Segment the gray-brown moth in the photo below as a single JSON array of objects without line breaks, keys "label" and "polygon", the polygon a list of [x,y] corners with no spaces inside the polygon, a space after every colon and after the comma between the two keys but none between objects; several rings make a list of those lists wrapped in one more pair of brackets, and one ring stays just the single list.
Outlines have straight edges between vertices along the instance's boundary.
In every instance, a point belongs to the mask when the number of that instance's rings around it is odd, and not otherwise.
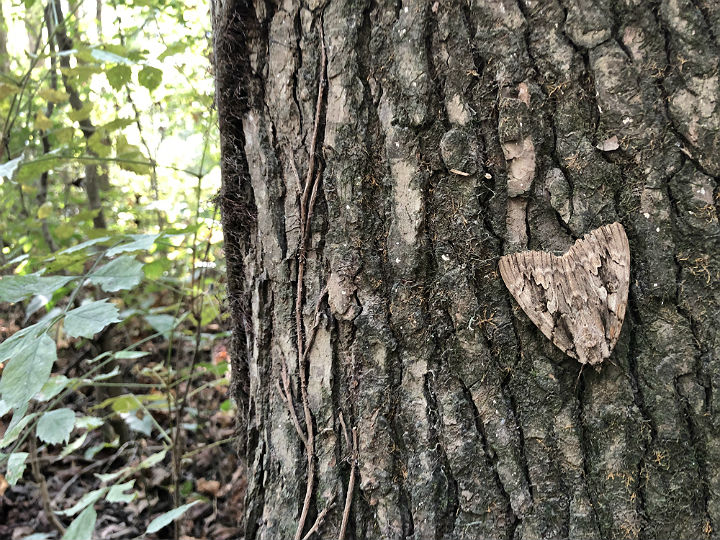
[{"label": "gray-brown moth", "polygon": [[569,356],[584,364],[596,365],[609,357],[619,337],[626,311],[630,272],[629,243],[623,226],[616,222],[596,229],[577,240],[567,253],[559,257],[546,252],[528,251],[503,256],[498,265],[504,282],[522,309],[545,336]]}]

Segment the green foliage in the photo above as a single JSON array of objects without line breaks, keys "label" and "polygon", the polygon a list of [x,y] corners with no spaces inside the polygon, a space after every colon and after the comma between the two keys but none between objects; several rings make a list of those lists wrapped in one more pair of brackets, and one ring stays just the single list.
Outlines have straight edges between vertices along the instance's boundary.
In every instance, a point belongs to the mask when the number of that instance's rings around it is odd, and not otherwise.
[{"label": "green foliage", "polygon": [[89,275],[88,279],[91,283],[99,285],[105,292],[113,292],[126,289],[130,289],[139,284],[144,275],[142,271],[143,265],[130,256],[122,256],[101,267]]},{"label": "green foliage", "polygon": [[45,296],[51,296],[57,290],[73,279],[73,277],[61,276],[56,276],[44,277],[33,274],[34,275],[11,276],[4,276],[0,281],[0,302],[8,302],[13,303],[22,300],[31,295],[35,294]]},{"label": "green foliage", "polygon": [[[212,105],[213,84],[208,71],[208,21],[188,14],[192,9],[206,14],[205,5],[188,3],[161,5],[149,0],[103,4],[104,19],[123,21],[95,36],[94,14],[71,2],[57,27],[73,45],[62,51],[56,33],[48,32],[41,5],[37,2],[12,31],[22,33],[36,25],[36,37],[8,44],[11,53],[4,82],[0,83],[0,120],[4,144],[0,159],[0,215],[7,216],[0,233],[0,297],[3,325],[23,327],[0,343],[0,416],[13,415],[0,443],[0,471],[11,485],[22,481],[23,470],[43,452],[42,469],[64,459],[94,459],[114,451],[118,453],[88,491],[59,514],[75,518],[63,537],[75,540],[92,537],[98,512],[105,503],[126,504],[144,494],[133,478],[154,467],[180,467],[176,474],[182,478],[182,436],[199,425],[199,411],[185,403],[203,389],[227,385],[226,362],[188,361],[193,355],[206,356],[214,339],[226,336],[219,328],[226,319],[215,296],[223,291],[216,285],[222,272],[218,218],[211,200],[219,188],[219,156]],[[183,505],[193,486],[186,478],[190,491],[173,492],[175,509],[152,521],[158,528],[180,516],[190,505]],[[121,441],[108,422],[123,422],[130,430],[130,439]],[[123,387],[109,398],[95,398],[105,387]],[[91,203],[89,181],[96,178],[97,199]]]},{"label": "green foliage", "polygon": [[82,511],[78,517],[70,524],[62,538],[62,540],[91,540],[94,531],[97,515],[92,505],[90,505]]},{"label": "green foliage", "polygon": [[193,501],[193,502],[185,504],[161,515],[155,518],[147,527],[146,534],[154,533],[157,532],[164,527],[180,517],[190,508],[200,501]]},{"label": "green foliage", "polygon": [[50,376],[51,369],[57,357],[55,342],[47,334],[39,337],[26,338],[25,341],[4,369],[0,383],[0,394],[5,402],[11,407],[16,409],[27,403],[43,386]]},{"label": "green foliage", "polygon": [[7,473],[6,480],[11,485],[15,485],[20,478],[21,478],[26,467],[26,460],[29,454],[26,452],[15,452],[10,455],[8,459]]},{"label": "green foliage", "polygon": [[57,444],[67,442],[75,423],[75,413],[70,409],[66,408],[62,408],[46,412],[40,418],[37,425],[37,437],[41,440],[50,444]]},{"label": "green foliage", "polygon": [[122,321],[118,317],[118,309],[113,305],[108,303],[106,299],[101,300],[87,303],[77,308],[67,312],[64,322],[64,331],[71,337],[82,337],[91,338],[111,323]]}]

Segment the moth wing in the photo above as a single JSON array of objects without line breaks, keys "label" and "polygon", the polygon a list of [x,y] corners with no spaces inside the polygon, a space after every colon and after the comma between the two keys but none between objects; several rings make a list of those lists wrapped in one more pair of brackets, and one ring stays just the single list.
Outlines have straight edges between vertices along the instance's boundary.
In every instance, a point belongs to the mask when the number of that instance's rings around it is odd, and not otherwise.
[{"label": "moth wing", "polygon": [[554,266],[557,258],[543,252],[531,251],[502,256],[499,262],[500,274],[509,291],[532,322],[540,329],[543,334],[568,355],[575,357],[572,348],[572,342],[564,331],[557,332],[555,314],[558,310],[558,292]]}]

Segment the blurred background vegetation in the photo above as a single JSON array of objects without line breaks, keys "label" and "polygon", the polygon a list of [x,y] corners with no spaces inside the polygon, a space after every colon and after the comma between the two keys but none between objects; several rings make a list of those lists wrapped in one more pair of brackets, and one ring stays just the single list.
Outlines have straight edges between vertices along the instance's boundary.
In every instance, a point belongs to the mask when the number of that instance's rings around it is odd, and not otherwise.
[{"label": "blurred background vegetation", "polygon": [[233,450],[233,404],[225,398],[229,381],[221,229],[214,197],[220,187],[219,155],[213,95],[209,6],[206,2],[149,0],[120,1],[1,0],[0,25],[0,437],[0,539],[181,538],[232,538],[240,535],[244,476]]}]

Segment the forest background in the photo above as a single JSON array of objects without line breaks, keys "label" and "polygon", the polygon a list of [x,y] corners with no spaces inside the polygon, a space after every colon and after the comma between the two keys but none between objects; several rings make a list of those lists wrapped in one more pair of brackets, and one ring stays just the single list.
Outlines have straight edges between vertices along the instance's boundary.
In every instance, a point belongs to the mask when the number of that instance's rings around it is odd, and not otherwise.
[{"label": "forest background", "polygon": [[221,232],[215,198],[220,182],[213,76],[210,66],[209,4],[197,1],[114,0],[93,2],[13,0],[0,3],[0,372],[0,538],[18,540],[113,538],[227,538],[238,535],[244,490],[244,474],[229,447],[233,444],[234,405],[226,397],[229,382]]}]

